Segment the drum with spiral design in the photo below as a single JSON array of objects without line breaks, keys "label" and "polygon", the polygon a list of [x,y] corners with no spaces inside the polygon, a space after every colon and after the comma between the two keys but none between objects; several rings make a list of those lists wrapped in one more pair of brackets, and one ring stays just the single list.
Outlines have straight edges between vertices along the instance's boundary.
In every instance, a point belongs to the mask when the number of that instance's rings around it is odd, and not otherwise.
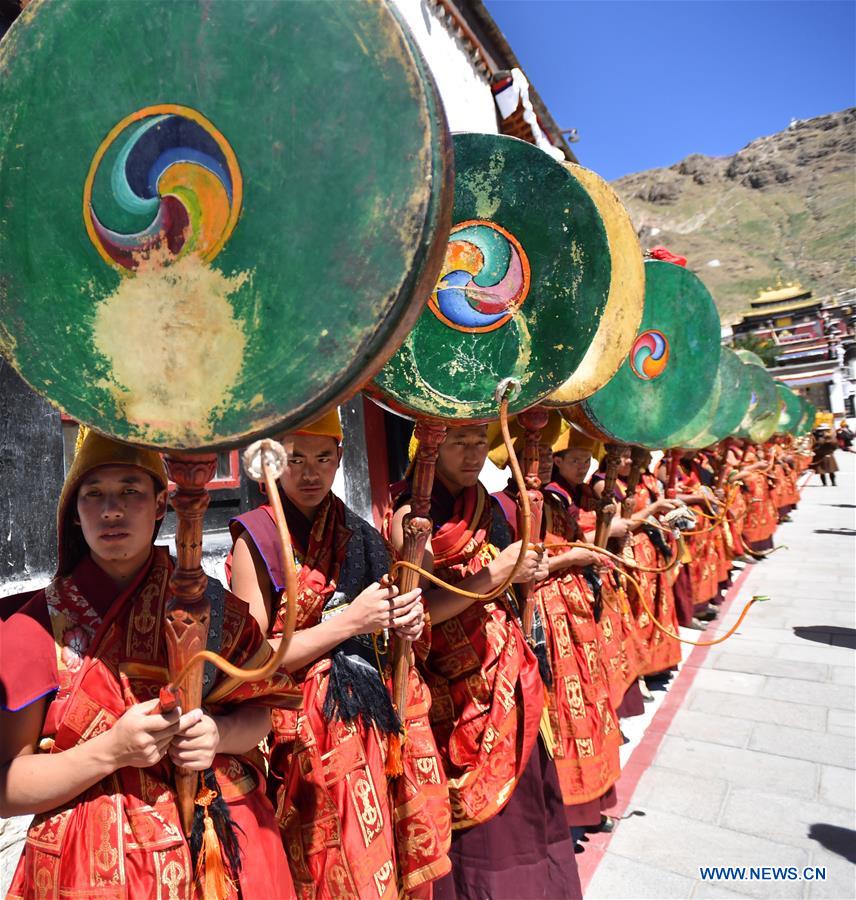
[{"label": "drum with spiral design", "polygon": [[251,437],[296,427],[352,393],[384,363],[413,325],[437,280],[450,222],[452,162],[445,116],[426,65],[391,3],[176,2],[35,1],[26,8],[0,45],[0,103],[4,119],[0,142],[0,350],[29,384],[74,418],[122,440],[164,449],[219,448],[247,443]]},{"label": "drum with spiral design", "polygon": [[509,378],[517,385],[509,403],[511,414],[536,405],[570,378],[591,346],[609,297],[612,263],[603,217],[581,182],[566,168],[533,145],[510,137],[486,134],[454,135],[455,175],[453,222],[440,275],[434,290],[426,293],[427,307],[402,346],[377,375],[369,389],[377,400],[404,415],[459,423],[485,421],[497,416],[496,386]]},{"label": "drum with spiral design", "polygon": [[713,389],[720,358],[720,321],[711,296],[699,278],[684,267],[658,260],[646,260],[645,265],[645,306],[639,331],[624,361],[613,378],[593,396],[563,411],[571,422],[591,436],[609,444],[630,444],[649,449],[674,447],[674,438],[699,413]]}]

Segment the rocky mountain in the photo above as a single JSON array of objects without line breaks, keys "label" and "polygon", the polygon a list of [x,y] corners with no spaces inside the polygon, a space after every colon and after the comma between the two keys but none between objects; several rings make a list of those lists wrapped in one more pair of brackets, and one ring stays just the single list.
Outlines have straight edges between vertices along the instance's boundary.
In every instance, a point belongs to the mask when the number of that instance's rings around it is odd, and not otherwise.
[{"label": "rocky mountain", "polygon": [[626,176],[613,184],[630,212],[644,248],[660,244],[688,258],[688,264],[709,286],[725,322],[732,320],[760,290],[777,282],[798,281],[817,296],[856,286],[856,108],[793,123],[782,132],[755,140],[731,157],[710,157],[694,154],[668,168],[654,169]]}]

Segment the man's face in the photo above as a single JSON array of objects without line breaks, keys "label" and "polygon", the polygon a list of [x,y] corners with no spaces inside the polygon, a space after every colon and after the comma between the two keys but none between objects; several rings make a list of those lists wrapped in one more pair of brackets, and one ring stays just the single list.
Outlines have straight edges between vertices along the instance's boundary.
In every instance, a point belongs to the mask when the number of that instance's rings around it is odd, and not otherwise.
[{"label": "man's face", "polygon": [[284,437],[283,444],[288,455],[288,465],[279,480],[288,499],[304,514],[312,514],[331,490],[340,461],[341,449],[334,438],[327,436],[289,434]]},{"label": "man's face", "polygon": [[553,456],[553,460],[561,476],[571,485],[577,485],[584,482],[591,462],[591,456],[589,451],[585,449],[575,448]]},{"label": "man's face", "polygon": [[487,425],[450,428],[444,441],[438,450],[437,471],[450,488],[459,490],[476,485],[487,456],[488,450]]},{"label": "man's face", "polygon": [[155,522],[165,516],[167,492],[157,488],[151,475],[141,468],[125,465],[105,465],[92,470],[83,480],[78,491],[76,501],[77,516],[85,539],[96,562],[121,563],[137,560],[142,564],[150,553]]},{"label": "man's face", "polygon": [[552,447],[547,444],[539,444],[539,478],[543,486],[549,483],[552,477],[553,459]]}]

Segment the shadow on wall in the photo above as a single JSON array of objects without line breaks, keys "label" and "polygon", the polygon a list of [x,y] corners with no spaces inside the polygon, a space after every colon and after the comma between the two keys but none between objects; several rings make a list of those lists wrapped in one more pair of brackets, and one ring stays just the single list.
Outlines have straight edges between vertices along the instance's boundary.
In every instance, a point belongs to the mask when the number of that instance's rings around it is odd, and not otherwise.
[{"label": "shadow on wall", "polygon": [[840,856],[851,863],[856,865],[856,831],[842,827],[820,823],[811,824],[808,831],[808,837],[817,842],[827,850]]},{"label": "shadow on wall", "polygon": [[856,629],[839,626],[797,626],[792,629],[796,636],[803,639],[827,644],[833,646],[841,646],[856,650]]}]

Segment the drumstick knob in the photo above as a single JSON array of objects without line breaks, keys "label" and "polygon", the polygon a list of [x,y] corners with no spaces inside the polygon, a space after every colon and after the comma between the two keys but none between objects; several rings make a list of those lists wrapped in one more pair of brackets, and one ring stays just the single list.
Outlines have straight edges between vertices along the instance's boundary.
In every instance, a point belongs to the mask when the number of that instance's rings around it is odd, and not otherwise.
[{"label": "drumstick knob", "polygon": [[283,446],[279,443],[270,439],[264,439],[252,443],[243,453],[243,468],[249,478],[260,483],[264,481],[265,464],[274,479],[278,479],[284,473],[287,463],[287,454]]}]

